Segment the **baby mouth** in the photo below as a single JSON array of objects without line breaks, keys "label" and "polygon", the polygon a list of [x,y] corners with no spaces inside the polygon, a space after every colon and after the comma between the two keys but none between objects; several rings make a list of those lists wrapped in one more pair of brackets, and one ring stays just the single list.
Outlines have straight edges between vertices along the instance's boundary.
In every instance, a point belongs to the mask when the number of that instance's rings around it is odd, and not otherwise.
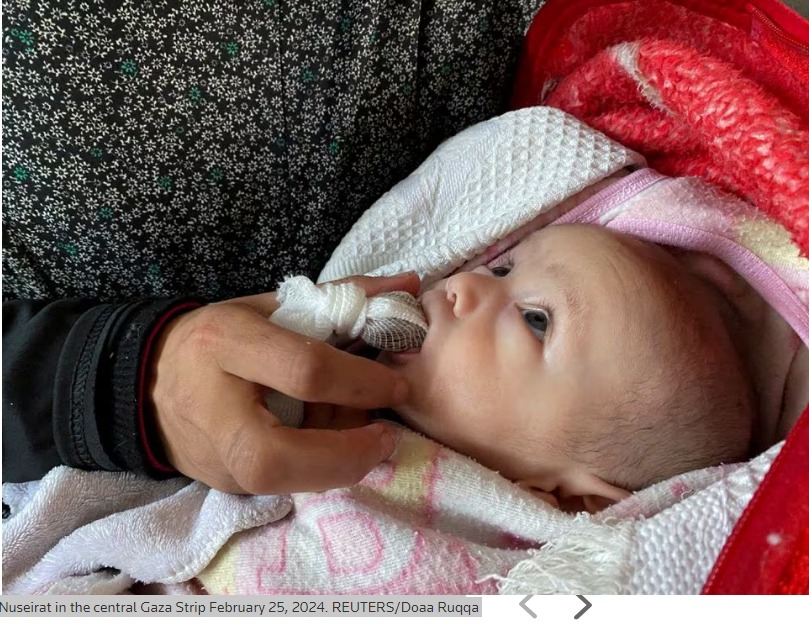
[{"label": "baby mouth", "polygon": [[385,351],[396,353],[418,352],[426,338],[428,327],[428,319],[420,302],[410,294],[397,291],[370,298],[367,319],[360,336],[369,346]]}]

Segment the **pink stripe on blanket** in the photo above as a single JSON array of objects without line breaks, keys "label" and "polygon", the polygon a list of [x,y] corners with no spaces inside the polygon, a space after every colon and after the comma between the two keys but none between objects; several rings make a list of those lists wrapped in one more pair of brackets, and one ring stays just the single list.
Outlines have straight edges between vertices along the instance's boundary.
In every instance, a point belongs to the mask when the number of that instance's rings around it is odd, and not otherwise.
[{"label": "pink stripe on blanket", "polygon": [[[649,168],[644,168],[630,174],[605,188],[553,222],[549,226],[560,224],[585,223],[592,223],[599,222],[603,224],[616,213],[620,206],[656,183],[668,178]],[[601,217],[607,214],[606,219]]]},{"label": "pink stripe on blanket", "polygon": [[[701,181],[691,178],[670,178],[646,167],[612,184],[575,207],[551,224],[598,224],[656,243],[708,254],[722,260],[741,276],[772,306],[781,314],[805,344],[809,345],[809,310],[800,295],[806,288],[793,279],[788,283],[781,273],[740,241],[739,228],[746,222],[774,223],[764,213],[745,202]],[[799,262],[795,258],[790,266],[797,267]]]}]

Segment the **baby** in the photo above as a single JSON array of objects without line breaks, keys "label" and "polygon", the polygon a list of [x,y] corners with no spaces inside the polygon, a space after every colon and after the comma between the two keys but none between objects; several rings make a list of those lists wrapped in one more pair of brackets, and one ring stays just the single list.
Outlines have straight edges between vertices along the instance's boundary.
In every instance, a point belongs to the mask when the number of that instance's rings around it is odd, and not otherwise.
[{"label": "baby", "polygon": [[690,272],[665,248],[594,225],[559,225],[539,230],[484,266],[453,275],[432,285],[420,297],[430,327],[419,351],[381,354],[380,361],[403,372],[411,386],[410,399],[396,411],[411,427],[475,459],[562,509],[597,511],[643,487],[689,470],[747,458],[755,410],[752,383],[739,350],[730,306],[717,289]]},{"label": "baby", "polygon": [[646,167],[640,157],[561,111],[539,107],[514,111],[469,129],[445,142],[413,173],[374,204],[344,238],[321,273],[320,282],[361,274],[383,275],[416,269],[426,281],[421,298],[429,326],[424,344],[415,352],[382,354],[379,361],[400,371],[411,385],[409,400],[396,410],[406,424],[490,468],[564,510],[599,510],[641,488],[691,470],[745,460],[782,441],[809,401],[809,312],[806,305],[809,266],[790,242],[788,233],[749,203],[698,178],[671,178]]}]

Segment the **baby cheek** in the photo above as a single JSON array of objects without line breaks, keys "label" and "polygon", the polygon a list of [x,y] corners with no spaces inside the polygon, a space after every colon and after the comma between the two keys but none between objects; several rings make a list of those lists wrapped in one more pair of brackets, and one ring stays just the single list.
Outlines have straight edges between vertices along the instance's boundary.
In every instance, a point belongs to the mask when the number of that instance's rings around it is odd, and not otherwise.
[{"label": "baby cheek", "polygon": [[476,328],[466,327],[448,332],[440,341],[441,345],[433,347],[402,369],[411,386],[411,398],[407,409],[420,428],[430,435],[439,436],[445,442],[459,440],[484,433],[487,422],[492,421],[492,414],[501,409],[503,381],[510,379],[498,362],[497,338],[492,336],[490,328]]},{"label": "baby cheek", "polygon": [[487,424],[493,420],[491,408],[493,396],[484,386],[473,381],[470,373],[459,367],[445,368],[443,372],[437,372],[417,397],[413,405],[413,413],[417,418],[419,427],[429,435],[459,451],[466,451],[484,438],[488,437]]}]

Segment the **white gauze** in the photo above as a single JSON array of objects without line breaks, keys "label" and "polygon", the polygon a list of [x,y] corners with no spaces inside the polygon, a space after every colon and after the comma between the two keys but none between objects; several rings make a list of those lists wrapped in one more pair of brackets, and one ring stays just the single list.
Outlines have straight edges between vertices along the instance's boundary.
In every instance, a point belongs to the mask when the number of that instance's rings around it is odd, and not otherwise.
[{"label": "white gauze", "polygon": [[[281,306],[270,316],[270,321],[289,330],[323,341],[333,342],[340,338],[351,340],[360,339],[373,348],[396,352],[400,352],[420,347],[427,333],[427,323],[419,301],[408,293],[401,291],[389,292],[367,298],[363,288],[351,283],[316,285],[304,275],[285,279],[278,290],[276,298]],[[299,426],[303,419],[303,403],[277,391],[270,391],[265,397],[265,405],[287,426]]]}]

